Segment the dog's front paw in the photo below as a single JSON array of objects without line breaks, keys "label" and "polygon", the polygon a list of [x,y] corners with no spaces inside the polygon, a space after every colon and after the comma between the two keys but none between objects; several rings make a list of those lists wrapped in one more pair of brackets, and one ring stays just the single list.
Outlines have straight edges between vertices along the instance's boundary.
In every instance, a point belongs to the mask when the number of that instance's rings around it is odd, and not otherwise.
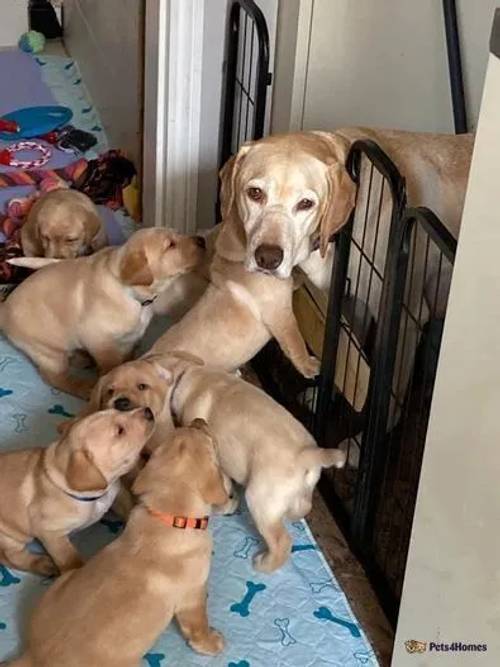
[{"label": "dog's front paw", "polygon": [[310,356],[302,362],[296,365],[298,371],[306,378],[311,379],[319,375],[320,369],[320,362],[315,356]]},{"label": "dog's front paw", "polygon": [[32,562],[32,571],[44,577],[54,577],[59,575],[59,570],[54,561],[48,556],[42,555],[34,558]]},{"label": "dog's front paw", "polygon": [[84,561],[79,557],[81,556],[76,555],[68,560],[60,566],[61,573],[63,573],[80,568],[84,565]]},{"label": "dog's front paw", "polygon": [[190,641],[190,646],[197,652],[206,655],[214,656],[222,652],[225,646],[225,641],[223,635],[219,632],[213,629],[210,629],[207,635]]},{"label": "dog's front paw", "polygon": [[234,514],[237,510],[239,506],[240,502],[240,494],[233,489],[228,501],[222,505],[216,506],[214,509],[216,514],[226,515],[230,515]]},{"label": "dog's front paw", "polygon": [[258,554],[254,557],[253,562],[254,569],[265,574],[269,574],[273,572],[279,568],[283,563],[279,560],[272,554],[268,550]]}]

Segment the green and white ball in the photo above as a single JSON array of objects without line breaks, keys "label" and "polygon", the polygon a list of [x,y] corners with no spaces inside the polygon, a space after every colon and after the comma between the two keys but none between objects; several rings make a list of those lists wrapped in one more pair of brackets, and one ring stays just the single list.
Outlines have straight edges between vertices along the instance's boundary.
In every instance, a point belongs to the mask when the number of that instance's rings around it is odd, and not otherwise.
[{"label": "green and white ball", "polygon": [[31,30],[23,34],[20,38],[18,44],[19,48],[23,51],[29,53],[38,53],[44,50],[45,44],[45,36],[40,32]]}]

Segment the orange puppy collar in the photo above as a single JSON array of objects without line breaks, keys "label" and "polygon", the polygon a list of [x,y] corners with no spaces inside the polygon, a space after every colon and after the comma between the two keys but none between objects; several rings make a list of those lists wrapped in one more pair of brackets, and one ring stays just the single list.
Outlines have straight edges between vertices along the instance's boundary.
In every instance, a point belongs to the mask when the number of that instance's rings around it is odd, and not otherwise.
[{"label": "orange puppy collar", "polygon": [[158,519],[167,526],[181,529],[192,528],[190,529],[206,530],[208,526],[209,518],[208,516],[200,518],[195,518],[182,516],[178,516],[171,514],[157,511],[148,507],[147,509],[152,516]]}]

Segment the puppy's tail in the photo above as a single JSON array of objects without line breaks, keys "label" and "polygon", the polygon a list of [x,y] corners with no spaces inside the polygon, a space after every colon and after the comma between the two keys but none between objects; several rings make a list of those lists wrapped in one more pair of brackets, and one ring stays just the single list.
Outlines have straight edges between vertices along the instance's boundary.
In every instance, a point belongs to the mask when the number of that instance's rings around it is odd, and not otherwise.
[{"label": "puppy's tail", "polygon": [[312,468],[316,467],[327,468],[333,467],[340,468],[344,467],[346,460],[346,452],[336,448],[322,448],[315,446],[306,446],[300,454],[301,462],[307,468]]},{"label": "puppy's tail", "polygon": [[57,263],[64,260],[56,259],[58,258],[34,257],[18,257],[16,258],[11,258],[7,260],[7,263],[11,265],[35,270],[46,266],[53,263]]}]

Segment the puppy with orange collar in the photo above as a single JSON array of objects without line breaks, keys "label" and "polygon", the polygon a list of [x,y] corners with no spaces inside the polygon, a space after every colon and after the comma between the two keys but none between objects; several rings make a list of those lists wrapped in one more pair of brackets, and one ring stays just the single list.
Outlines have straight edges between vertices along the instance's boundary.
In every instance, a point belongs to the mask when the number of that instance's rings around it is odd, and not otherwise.
[{"label": "puppy with orange collar", "polygon": [[[34,613],[29,629],[27,652],[10,667],[139,667],[143,656],[174,617],[187,641],[194,650],[205,655],[216,655],[224,649],[223,636],[209,626],[206,606],[208,578],[212,547],[211,535],[207,529],[211,507],[228,501],[223,479],[218,465],[214,443],[203,420],[196,420],[187,428],[178,429],[172,438],[157,449],[135,483],[134,490],[139,499],[121,536],[98,553],[81,568],[63,576],[45,593]],[[123,633],[125,623],[133,632]]]}]

